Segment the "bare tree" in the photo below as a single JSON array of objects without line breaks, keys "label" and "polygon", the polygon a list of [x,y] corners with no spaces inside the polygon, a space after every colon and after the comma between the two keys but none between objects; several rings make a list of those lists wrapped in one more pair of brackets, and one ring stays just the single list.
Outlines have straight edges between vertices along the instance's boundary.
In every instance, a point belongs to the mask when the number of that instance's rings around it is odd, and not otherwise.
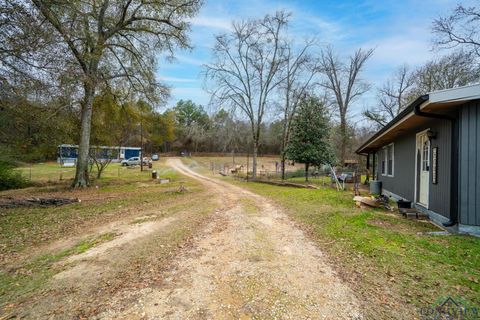
[{"label": "bare tree", "polygon": [[[90,148],[89,158],[90,156],[91,163],[95,165],[97,170],[96,179],[100,179],[102,174],[107,167],[113,160],[118,158],[119,149],[114,150],[102,148],[97,146],[94,146]],[[93,165],[91,166],[90,171],[91,173]]]},{"label": "bare tree", "polygon": [[298,51],[294,49],[295,43],[287,43],[285,53],[285,65],[283,69],[283,76],[284,80],[280,85],[280,94],[284,99],[282,108],[283,114],[283,124],[281,150],[281,163],[282,179],[285,179],[285,155],[284,151],[288,143],[292,122],[301,99],[305,97],[306,92],[311,88],[315,76],[318,72],[318,68],[310,52],[315,43],[310,40],[305,43]]},{"label": "bare tree", "polygon": [[[131,94],[141,94],[154,101],[165,98],[168,93],[168,89],[156,82],[154,72],[158,51],[167,50],[172,54],[175,47],[188,47],[186,32],[189,28],[186,19],[197,13],[201,0],[144,1],[140,0],[97,1],[91,0],[84,1],[62,0],[57,1],[37,0],[12,1],[28,15],[36,16],[35,20],[43,23],[20,26],[27,29],[18,28],[17,34],[31,33],[41,37],[48,34],[48,46],[37,46],[44,56],[63,58],[62,68],[69,70],[71,78],[78,79],[78,83],[83,89],[81,100],[81,127],[78,159],[73,187],[83,187],[88,185],[88,166],[93,99],[100,85],[117,86],[126,82]],[[23,55],[18,60],[36,69],[46,69],[37,60],[36,56]]]},{"label": "bare tree", "polygon": [[270,104],[270,98],[273,94],[275,89],[284,79],[279,76],[281,68],[285,65],[284,55],[285,51],[285,45],[282,34],[288,23],[288,14],[282,11],[272,15],[267,15],[262,19],[237,22],[233,23],[233,31],[229,34],[220,35],[216,37],[216,43],[213,50],[214,62],[205,66],[205,78],[215,83],[216,89],[211,91],[213,101],[231,106],[242,111],[249,121],[253,144],[253,177],[256,178],[257,168],[257,157],[262,125],[266,111]]},{"label": "bare tree", "polygon": [[457,51],[444,56],[439,59],[432,60],[417,69],[414,76],[415,82],[414,89],[411,93],[412,99],[413,99],[420,95],[436,90],[440,90],[462,86],[463,86],[480,81],[480,68],[473,53],[461,51]]},{"label": "bare tree", "polygon": [[466,85],[480,81],[480,66],[476,63],[474,54],[461,51],[457,51],[444,56],[440,58],[429,61],[422,66],[410,71],[404,66],[400,67],[391,79],[386,82],[378,91],[380,105],[376,107],[368,109],[363,112],[365,118],[375,123],[380,127],[384,126],[403,110],[408,104],[419,96],[433,91],[447,89]]},{"label": "bare tree", "polygon": [[378,126],[382,127],[401,112],[407,105],[409,97],[408,93],[412,88],[415,83],[414,73],[409,69],[407,65],[403,65],[397,70],[392,78],[388,80],[382,87],[378,89],[379,106],[365,110],[363,114],[366,118],[378,124]]},{"label": "bare tree", "polygon": [[365,82],[359,76],[364,67],[366,62],[372,55],[374,50],[372,49],[367,50],[359,49],[350,57],[348,63],[343,62],[330,46],[321,53],[320,60],[320,71],[324,74],[326,79],[320,84],[325,88],[333,95],[340,120],[341,147],[341,161],[343,164],[346,156],[346,147],[348,142],[347,123],[349,108],[356,99],[369,90],[370,86]]},{"label": "bare tree", "polygon": [[480,7],[469,7],[459,4],[448,17],[441,17],[433,21],[433,32],[438,36],[434,40],[435,45],[442,48],[450,48],[460,46],[469,51],[474,53],[478,56],[480,56]]}]

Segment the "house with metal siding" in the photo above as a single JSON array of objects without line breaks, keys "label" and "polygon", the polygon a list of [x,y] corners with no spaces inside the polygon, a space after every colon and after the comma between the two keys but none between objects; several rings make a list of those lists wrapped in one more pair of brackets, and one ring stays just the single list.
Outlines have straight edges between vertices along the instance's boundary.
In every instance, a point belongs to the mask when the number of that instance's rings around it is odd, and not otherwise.
[{"label": "house with metal siding", "polygon": [[360,147],[356,152],[367,157],[367,166],[373,174],[374,179],[382,183],[382,193],[394,198],[411,201],[414,207],[427,213],[432,221],[460,232],[480,234],[480,84],[433,92],[420,97],[412,103],[395,118]]}]

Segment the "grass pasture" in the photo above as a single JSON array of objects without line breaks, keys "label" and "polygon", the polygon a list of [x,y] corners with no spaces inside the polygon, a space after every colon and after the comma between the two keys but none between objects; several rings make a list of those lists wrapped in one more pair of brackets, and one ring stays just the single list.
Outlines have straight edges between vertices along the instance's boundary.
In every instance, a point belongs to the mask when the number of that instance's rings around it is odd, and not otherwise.
[{"label": "grass pasture", "polygon": [[[69,188],[74,169],[69,168],[62,180],[55,180],[60,169],[56,163],[39,164],[32,167],[32,180],[40,185],[23,189],[3,191],[0,195],[2,199],[33,197],[43,198],[54,197],[77,198],[82,202],[61,206],[4,208],[0,209],[0,317],[13,311],[19,306],[26,303],[40,292],[51,290],[50,282],[54,276],[63,270],[61,262],[70,256],[82,253],[105,242],[112,241],[120,235],[108,229],[102,231],[99,227],[114,223],[128,226],[140,224],[171,217],[176,219],[165,233],[154,235],[137,250],[123,254],[131,260],[127,262],[121,260],[116,263],[125,277],[135,282],[136,265],[154,265],[158,267],[163,263],[168,263],[168,257],[190,237],[213,209],[214,202],[200,183],[180,175],[175,171],[165,166],[163,161],[154,162],[154,169],[158,171],[160,177],[172,179],[170,183],[162,184],[152,180],[150,171],[140,172],[140,168],[126,169],[117,164],[111,164],[101,179],[92,181],[93,188],[74,190]],[[108,280],[108,285],[121,287],[125,283],[124,278],[113,278]],[[109,294],[98,291],[97,301],[108,299]],[[177,192],[182,184],[187,189],[183,192]],[[184,209],[194,206],[198,210],[192,211]],[[29,167],[18,170],[30,171]],[[122,171],[118,177],[118,167]]]},{"label": "grass pasture", "polygon": [[[46,162],[44,163],[32,164],[17,168],[23,175],[34,183],[44,184],[47,183],[56,183],[71,180],[75,177],[75,167],[61,167],[57,162]],[[146,180],[150,180],[150,172],[145,165],[144,168],[144,172],[140,172],[140,166],[130,167],[124,167],[119,163],[110,163],[104,171],[101,178],[103,181],[116,180],[136,180],[140,179]],[[153,161],[153,170],[160,170],[159,175],[168,174],[168,172],[162,172],[161,170],[169,170],[162,166],[162,161]],[[95,177],[97,171],[94,165],[90,176]]]}]

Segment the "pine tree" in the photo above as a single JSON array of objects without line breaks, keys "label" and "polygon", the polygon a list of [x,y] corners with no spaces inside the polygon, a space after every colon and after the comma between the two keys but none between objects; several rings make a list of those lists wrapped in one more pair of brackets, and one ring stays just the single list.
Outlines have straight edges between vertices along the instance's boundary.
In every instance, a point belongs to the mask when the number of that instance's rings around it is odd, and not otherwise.
[{"label": "pine tree", "polygon": [[311,165],[318,166],[324,164],[332,164],[335,160],[334,153],[329,142],[330,127],[326,109],[324,103],[318,98],[314,96],[307,96],[301,101],[296,115],[293,120],[292,127],[292,132],[285,152],[287,159],[305,164],[306,180],[308,182],[308,170]]}]

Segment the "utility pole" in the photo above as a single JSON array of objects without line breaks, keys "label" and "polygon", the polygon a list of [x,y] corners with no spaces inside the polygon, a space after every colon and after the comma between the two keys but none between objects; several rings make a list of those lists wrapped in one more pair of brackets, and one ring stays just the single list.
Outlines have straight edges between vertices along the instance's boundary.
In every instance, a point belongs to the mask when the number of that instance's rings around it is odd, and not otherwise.
[{"label": "utility pole", "polygon": [[141,160],[141,171],[143,171],[143,156],[144,158],[143,153],[143,121],[141,121],[140,126],[141,143],[140,162]]}]

